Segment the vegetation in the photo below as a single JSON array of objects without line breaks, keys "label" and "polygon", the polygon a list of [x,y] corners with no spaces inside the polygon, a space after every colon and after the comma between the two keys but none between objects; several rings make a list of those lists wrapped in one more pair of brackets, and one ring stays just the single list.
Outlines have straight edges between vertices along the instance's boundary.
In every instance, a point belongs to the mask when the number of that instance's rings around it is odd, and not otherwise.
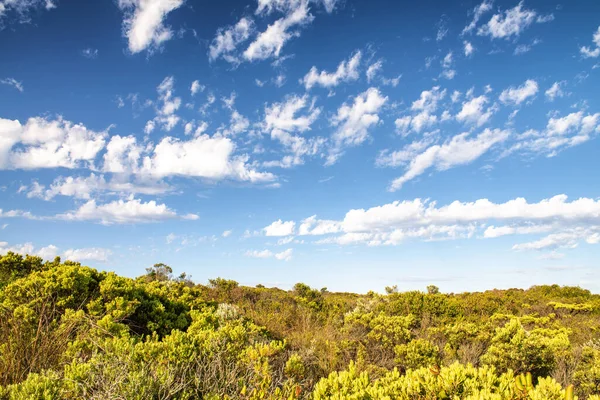
[{"label": "vegetation", "polygon": [[37,257],[9,253],[0,257],[0,399],[342,399],[495,399],[581,399],[600,400],[600,297],[578,287],[539,286],[528,289],[494,290],[481,293],[443,294],[436,286],[428,286],[425,292],[399,292],[396,286],[386,288],[386,295],[334,293],[299,283],[290,291],[262,287],[243,287],[234,281],[218,278],[197,286],[184,273],[175,279],[171,267],[158,263],[136,280],[57,259],[48,263]]}]

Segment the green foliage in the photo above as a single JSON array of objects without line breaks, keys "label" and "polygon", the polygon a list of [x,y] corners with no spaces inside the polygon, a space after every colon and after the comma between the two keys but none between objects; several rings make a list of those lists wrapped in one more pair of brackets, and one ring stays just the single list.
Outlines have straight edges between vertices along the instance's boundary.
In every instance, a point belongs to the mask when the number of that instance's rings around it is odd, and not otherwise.
[{"label": "green foliage", "polygon": [[408,344],[397,345],[394,350],[397,356],[396,361],[403,369],[417,369],[423,367],[436,366],[440,364],[441,356],[438,346],[425,339],[418,339],[410,341]]},{"label": "green foliage", "polygon": [[411,400],[458,399],[509,400],[576,399],[600,400],[600,297],[577,287],[539,286],[528,289],[494,290],[481,293],[441,294],[436,286],[429,286],[426,293],[417,291],[400,293],[397,287],[386,287],[387,295],[336,293],[299,283],[290,292],[262,286],[245,287],[232,280],[212,279],[206,286],[194,284],[185,273],[175,278],[169,265],[156,264],[135,280],[56,259],[48,263],[37,257],[9,253],[0,257],[0,399],[203,399],[276,400],[285,399],[404,399]]},{"label": "green foliage", "polygon": [[573,376],[573,380],[582,395],[589,395],[593,394],[600,395],[600,342],[597,341],[588,343],[583,347],[580,362],[575,371]]},{"label": "green foliage", "polygon": [[512,370],[517,373],[530,372],[536,377],[548,376],[556,364],[557,358],[565,354],[571,348],[568,336],[569,330],[565,328],[555,329],[537,328],[527,331],[518,318],[513,318],[502,327],[496,329],[496,333],[492,339],[491,344],[487,351],[481,358],[483,364],[492,365],[502,372]]}]

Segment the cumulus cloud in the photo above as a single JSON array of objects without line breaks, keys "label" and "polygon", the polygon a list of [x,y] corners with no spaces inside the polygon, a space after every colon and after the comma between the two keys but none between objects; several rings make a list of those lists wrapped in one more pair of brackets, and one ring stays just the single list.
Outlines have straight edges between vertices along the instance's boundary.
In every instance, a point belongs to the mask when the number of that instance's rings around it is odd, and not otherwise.
[{"label": "cumulus cloud", "polygon": [[600,113],[591,114],[587,114],[583,111],[571,113],[563,117],[554,116],[549,119],[546,128],[540,131],[533,129],[527,131],[517,137],[517,142],[504,155],[517,151],[525,153],[529,153],[544,154],[550,157],[554,156],[564,149],[585,143],[600,132]]},{"label": "cumulus cloud", "polygon": [[266,236],[273,236],[277,237],[282,236],[290,236],[294,234],[295,230],[295,221],[285,221],[279,220],[262,229],[264,230]]},{"label": "cumulus cloud", "polygon": [[593,35],[593,41],[594,45],[593,47],[583,46],[580,48],[580,52],[584,58],[596,58],[600,56],[600,25],[597,30]]},{"label": "cumulus cloud", "polygon": [[28,254],[32,255],[36,255],[46,260],[52,260],[57,256],[61,255],[63,259],[77,262],[84,261],[98,261],[105,262],[112,254],[112,250],[101,248],[91,248],[69,249],[60,254],[60,249],[54,245],[49,245],[38,249],[31,243],[20,244],[11,246],[6,242],[0,242],[0,254],[4,254],[8,252],[12,252],[24,255]]},{"label": "cumulus cloud", "polygon": [[349,59],[341,62],[335,72],[331,73],[323,70],[319,72],[315,66],[313,66],[300,82],[305,86],[306,90],[309,90],[315,86],[320,86],[325,88],[329,88],[337,86],[341,83],[344,82],[356,81],[359,77],[359,73],[358,69],[360,65],[362,55],[361,51],[356,51]]},{"label": "cumulus cloud", "polygon": [[[299,96],[293,95],[287,97],[284,102],[274,103],[265,107],[265,117],[262,125],[265,132],[269,132],[272,139],[281,143],[288,154],[280,161],[270,161],[265,163],[266,166],[270,166],[289,167],[303,163],[303,157],[317,154],[323,146],[325,142],[325,138],[317,137],[307,138],[299,135],[310,130],[312,125],[317,119],[321,113],[321,109],[315,106],[316,99],[310,100],[309,95]],[[299,115],[302,111],[303,115]]]},{"label": "cumulus cloud", "polygon": [[166,41],[170,40],[173,36],[172,30],[163,23],[169,13],[177,9],[183,5],[184,0],[118,0],[118,6],[124,14],[123,29],[123,34],[128,40],[128,47],[131,53],[138,53],[147,49],[153,49],[157,48]]},{"label": "cumulus cloud", "polygon": [[205,90],[205,86],[200,84],[201,83],[197,80],[194,80],[191,85],[190,90],[192,96],[195,96],[196,94]]},{"label": "cumulus cloud", "polygon": [[482,95],[463,102],[461,110],[456,116],[456,119],[460,122],[477,126],[481,126],[488,122],[495,110],[494,106],[487,108],[485,106],[489,100],[485,95]]},{"label": "cumulus cloud", "polygon": [[353,209],[347,212],[342,220],[320,220],[314,215],[303,221],[298,232],[300,236],[313,235],[326,236],[316,243],[347,245],[363,244],[371,246],[390,245],[397,245],[411,239],[432,240],[465,239],[475,237],[490,239],[508,235],[531,235],[550,234],[542,239],[515,245],[514,250],[536,250],[573,247],[582,241],[592,244],[600,243],[600,201],[588,198],[580,198],[569,202],[566,195],[558,195],[532,204],[523,198],[517,198],[501,203],[495,203],[487,199],[480,199],[473,202],[465,202],[455,201],[447,205],[440,206],[435,202],[419,199],[398,201],[366,209]]},{"label": "cumulus cloud", "polygon": [[413,110],[421,111],[434,112],[437,110],[438,104],[446,95],[446,90],[440,90],[440,86],[436,86],[429,90],[425,90],[420,94],[420,98],[412,103],[411,108]]},{"label": "cumulus cloud", "polygon": [[288,14],[269,25],[265,31],[261,32],[247,48],[243,53],[243,57],[248,61],[256,61],[279,56],[284,45],[293,37],[298,36],[297,32],[293,30],[295,27],[305,25],[311,22],[314,18],[309,12],[308,0],[299,0],[301,1],[286,2],[290,4],[294,4],[294,8],[290,9]]},{"label": "cumulus cloud", "polygon": [[166,76],[157,88],[158,96],[156,111],[156,117],[152,120],[148,121],[146,125],[145,132],[147,134],[151,133],[157,125],[167,132],[171,131],[178,124],[181,119],[176,113],[179,109],[182,103],[181,98],[174,96],[174,90],[175,80],[173,76]]},{"label": "cumulus cloud", "polygon": [[352,104],[345,103],[337,110],[337,114],[331,120],[332,125],[337,128],[332,136],[334,144],[327,161],[329,165],[335,163],[341,154],[344,147],[359,145],[365,141],[368,137],[369,128],[378,124],[380,120],[378,113],[388,99],[382,95],[378,89],[373,87],[356,96]]},{"label": "cumulus cloud", "polygon": [[510,87],[503,91],[498,99],[505,104],[519,105],[531,97],[535,96],[538,91],[538,85],[536,81],[529,79],[522,85],[518,87]]},{"label": "cumulus cloud", "polygon": [[235,25],[219,29],[209,48],[209,60],[213,61],[222,56],[227,61],[233,63],[239,63],[240,61],[238,57],[233,54],[237,48],[238,45],[248,40],[255,29],[254,21],[250,18],[244,17]]},{"label": "cumulus cloud", "polygon": [[542,19],[536,20],[537,13],[533,10],[525,9],[523,1],[522,1],[511,9],[499,13],[492,16],[488,23],[480,27],[478,31],[478,35],[486,35],[496,39],[498,38],[509,39],[514,36],[517,37],[534,22],[548,22],[548,20]]},{"label": "cumulus cloud", "polygon": [[463,43],[464,47],[464,53],[466,57],[469,57],[474,53],[475,49],[471,42],[467,41],[464,41]]},{"label": "cumulus cloud", "polygon": [[549,89],[545,91],[545,95],[546,97],[549,101],[553,101],[557,98],[563,97],[565,94],[563,90],[563,86],[566,85],[566,81],[562,81],[558,82],[554,82],[552,86]]},{"label": "cumulus cloud", "polygon": [[236,146],[231,139],[224,137],[211,137],[207,135],[201,135],[185,142],[172,137],[165,137],[156,145],[151,155],[145,156],[139,170],[142,175],[147,175],[159,178],[174,176],[200,177],[212,180],[231,179],[253,182],[266,182],[275,180],[274,174],[257,171],[248,167],[247,162],[247,156],[232,156]]},{"label": "cumulus cloud", "polygon": [[410,163],[404,175],[392,181],[389,190],[394,191],[399,190],[404,184],[422,174],[431,167],[435,168],[439,171],[443,171],[461,165],[468,164],[480,157],[496,144],[505,141],[510,135],[509,131],[496,129],[494,130],[487,129],[475,137],[471,138],[469,133],[463,133],[455,136],[443,144],[431,146],[421,153],[416,156]]},{"label": "cumulus cloud", "polygon": [[38,117],[30,118],[24,126],[17,120],[0,119],[0,169],[22,169],[55,168],[59,167],[68,168],[91,167],[95,158],[104,146],[107,132],[97,132],[87,129],[83,124],[75,124],[65,120],[60,117],[54,120]]},{"label": "cumulus cloud", "polygon": [[194,214],[189,214],[181,216],[164,204],[159,204],[155,201],[142,202],[139,198],[130,200],[119,200],[104,204],[97,204],[96,200],[90,200],[75,210],[62,214],[57,215],[55,218],[70,221],[90,221],[100,223],[104,225],[145,223],[156,222],[173,219],[197,220],[198,216]]}]

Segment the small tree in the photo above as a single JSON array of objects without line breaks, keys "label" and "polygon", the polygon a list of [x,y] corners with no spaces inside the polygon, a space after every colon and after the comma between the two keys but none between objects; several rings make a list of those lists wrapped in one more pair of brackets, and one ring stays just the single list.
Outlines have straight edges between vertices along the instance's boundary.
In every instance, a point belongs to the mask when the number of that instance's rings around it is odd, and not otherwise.
[{"label": "small tree", "polygon": [[392,286],[387,286],[386,285],[385,290],[387,294],[391,294],[398,293],[398,286],[396,285]]},{"label": "small tree", "polygon": [[440,292],[438,287],[434,285],[431,285],[427,286],[427,293],[430,294],[439,294]]},{"label": "small tree", "polygon": [[147,279],[151,281],[167,281],[172,279],[172,275],[173,271],[171,267],[163,263],[158,263],[151,267],[146,269],[147,274],[146,275]]}]

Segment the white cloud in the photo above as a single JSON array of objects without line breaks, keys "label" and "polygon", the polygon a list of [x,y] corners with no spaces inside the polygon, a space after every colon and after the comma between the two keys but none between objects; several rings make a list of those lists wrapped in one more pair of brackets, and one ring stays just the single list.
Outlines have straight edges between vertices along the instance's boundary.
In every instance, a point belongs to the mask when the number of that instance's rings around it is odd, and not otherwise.
[{"label": "white cloud", "polygon": [[2,84],[12,86],[20,92],[24,92],[24,88],[22,82],[15,80],[17,79],[11,78],[0,79],[0,84]]},{"label": "white cloud", "polygon": [[446,94],[446,90],[440,90],[440,86],[436,86],[429,90],[424,91],[420,94],[420,98],[412,103],[411,109],[414,111],[426,111],[430,113],[434,113],[437,110],[438,104],[441,100],[443,100]]},{"label": "white cloud", "polygon": [[334,147],[329,155],[327,163],[331,164],[335,163],[341,154],[343,146],[355,146],[364,142],[368,137],[368,132],[369,128],[379,123],[380,119],[378,113],[388,99],[389,98],[383,96],[377,88],[369,88],[368,90],[360,94],[355,97],[352,105],[345,103],[337,110],[337,114],[332,119],[332,125],[338,127],[332,136],[334,143]]},{"label": "white cloud", "polygon": [[553,101],[557,98],[563,97],[565,94],[562,88],[565,84],[566,86],[566,81],[561,81],[559,82],[554,82],[552,86],[547,90],[545,92],[546,97],[549,101]]},{"label": "white cloud", "polygon": [[372,83],[377,75],[382,71],[383,64],[381,60],[379,60],[368,67],[366,74],[368,83]]},{"label": "white cloud", "polygon": [[453,53],[451,50],[442,60],[442,67],[445,68],[450,68],[453,62]]},{"label": "white cloud", "polygon": [[[46,260],[52,260],[59,255],[59,248],[54,245],[49,245],[36,250],[35,246],[31,243],[20,244],[14,246],[10,246],[5,242],[0,242],[0,255],[10,251],[24,255],[27,254],[36,255]],[[86,260],[103,261],[107,261],[108,257],[113,254],[110,250],[101,248],[83,248],[81,249],[70,249],[65,251],[62,255],[63,259],[77,262]]]},{"label": "white cloud", "polygon": [[[518,198],[501,203],[495,203],[485,199],[468,202],[455,201],[447,205],[439,206],[434,202],[419,199],[398,201],[366,209],[355,209],[348,211],[341,221],[319,220],[313,216],[303,221],[298,233],[302,235],[319,235],[328,237],[316,243],[345,245],[364,244],[371,246],[388,245],[398,245],[409,239],[434,240],[471,238],[479,233],[480,237],[489,239],[507,235],[535,235],[551,233],[547,237],[531,242],[515,245],[514,250],[536,250],[575,247],[581,240],[591,244],[600,243],[600,200],[582,198],[569,202],[566,195],[559,195],[530,204],[523,198]],[[489,223],[499,222],[507,225],[496,227]]]},{"label": "white cloud", "polygon": [[269,25],[265,31],[261,32],[242,54],[247,61],[255,61],[262,60],[273,57],[279,57],[281,51],[286,42],[299,34],[291,30],[295,27],[308,24],[313,21],[313,16],[309,14],[308,1],[306,0],[293,1],[288,4],[294,4],[294,8],[289,11],[288,14]]},{"label": "white cloud", "polygon": [[530,51],[535,46],[541,43],[541,40],[538,39],[534,39],[530,44],[521,44],[517,46],[516,47],[513,54],[518,55],[524,54]]},{"label": "white cloud", "polygon": [[474,8],[472,12],[473,16],[472,20],[463,30],[462,34],[468,33],[475,29],[481,17],[486,13],[492,10],[493,0],[484,0],[483,2]]},{"label": "white cloud", "polygon": [[578,246],[578,242],[581,240],[589,237],[593,242],[596,232],[592,233],[585,229],[570,229],[566,231],[551,234],[538,240],[514,245],[512,250],[546,250],[550,249],[554,250],[560,248],[574,248]]},{"label": "white cloud", "polygon": [[479,28],[478,33],[480,35],[488,35],[494,38],[501,38],[508,39],[514,36],[518,36],[529,26],[534,22],[537,14],[534,10],[528,10],[523,8],[523,1],[513,8],[497,14],[493,15],[488,23]]},{"label": "white cloud", "polygon": [[202,92],[205,90],[205,86],[200,84],[198,80],[194,80],[191,85],[190,90],[192,96],[195,96],[197,93]]},{"label": "white cloud", "polygon": [[475,49],[471,42],[467,41],[465,41],[463,42],[464,48],[464,52],[465,56],[469,57],[470,56],[474,53]]},{"label": "white cloud", "polygon": [[[244,155],[234,156],[236,145],[229,137],[215,136],[211,137],[201,133],[207,128],[204,122],[198,128],[194,137],[187,141],[168,136],[164,137],[154,146],[143,147],[137,144],[136,138],[132,136],[125,137],[113,136],[107,146],[107,150],[104,156],[103,170],[107,172],[134,175],[139,176],[144,181],[175,176],[197,177],[213,180],[229,179],[252,182],[266,182],[276,180],[274,174],[256,171],[247,165],[248,156]],[[236,124],[234,119],[233,131],[248,125],[244,123]]]},{"label": "white cloud", "polygon": [[337,86],[343,82],[348,82],[357,80],[359,77],[359,73],[358,69],[360,65],[362,55],[361,51],[356,51],[349,60],[345,60],[340,63],[336,71],[332,73],[323,70],[319,72],[315,66],[313,66],[300,82],[304,84],[306,91],[317,85],[325,88],[329,88]]},{"label": "white cloud", "polygon": [[112,251],[107,249],[101,248],[83,248],[81,249],[69,249],[64,252],[64,258],[68,260],[77,262],[82,261],[98,261],[105,262],[112,255]]},{"label": "white cloud", "polygon": [[510,87],[503,91],[498,99],[505,104],[519,105],[527,99],[536,95],[538,91],[538,85],[536,81],[529,79],[522,85],[518,87]]},{"label": "white cloud", "polygon": [[401,135],[405,136],[412,130],[415,132],[419,133],[425,128],[429,128],[436,124],[438,120],[437,116],[429,114],[427,111],[423,111],[413,116],[407,116],[401,117],[395,120],[396,131]]},{"label": "white cloud", "polygon": [[586,115],[583,111],[578,111],[567,115],[563,117],[551,117],[548,121],[546,128],[542,131],[530,130],[520,135],[517,142],[508,150],[505,155],[517,151],[528,153],[538,153],[545,154],[550,157],[555,155],[563,149],[575,146],[586,142],[594,135],[600,133],[600,113]]},{"label": "white cloud", "polygon": [[410,163],[404,175],[392,181],[389,190],[394,191],[399,190],[405,183],[424,173],[429,168],[434,167],[439,171],[443,171],[457,166],[467,164],[475,160],[488,151],[492,146],[505,140],[509,137],[510,133],[507,131],[497,129],[493,130],[487,129],[474,138],[469,138],[469,134],[465,133],[457,135],[442,145],[435,145],[428,148],[423,152],[416,156]]},{"label": "white cloud", "polygon": [[219,29],[209,48],[209,60],[213,61],[222,56],[227,61],[233,63],[239,63],[240,61],[237,56],[232,54],[240,43],[247,41],[253,33],[255,28],[254,22],[251,18],[243,17],[236,25]]},{"label": "white cloud", "polygon": [[93,195],[104,193],[123,195],[136,194],[156,195],[171,192],[172,188],[166,184],[155,182],[144,182],[140,184],[126,181],[120,181],[114,177],[108,182],[103,175],[97,175],[93,173],[88,177],[59,177],[47,188],[37,182],[33,182],[27,194],[27,198],[37,197],[46,200],[50,200],[59,195],[77,198],[87,200],[91,199]]},{"label": "white cloud", "polygon": [[58,214],[55,218],[72,221],[89,221],[98,222],[105,225],[118,224],[127,224],[157,222],[172,219],[178,219],[195,220],[199,217],[194,214],[189,214],[181,216],[164,204],[159,204],[155,201],[143,202],[138,199],[126,200],[119,200],[104,204],[98,205],[95,200],[90,200],[81,206],[76,210],[63,214]]},{"label": "white cloud", "polygon": [[8,13],[12,12],[16,13],[16,16],[19,23],[29,23],[31,20],[30,15],[36,11],[41,9],[50,10],[56,8],[56,6],[53,0],[0,0],[0,25],[2,24],[2,20]]},{"label": "white cloud", "polygon": [[[278,103],[274,103],[270,106],[265,107],[264,129],[269,131],[277,129],[284,130],[290,132],[303,132],[309,130],[311,126],[316,120],[320,114],[321,109],[314,106],[314,100],[309,102],[309,96],[305,95],[301,97],[293,95],[286,98],[285,102]],[[295,115],[308,106],[307,114],[300,116]]]},{"label": "white cloud", "polygon": [[255,250],[251,251],[248,251],[244,254],[248,257],[257,258],[269,258],[273,257],[273,253],[269,250],[263,250],[261,251]]},{"label": "white cloud", "polygon": [[230,236],[231,236],[231,235],[233,231],[231,230],[227,230],[222,233],[222,237],[226,238]]},{"label": "white cloud", "polygon": [[37,219],[37,218],[27,211],[17,210],[11,210],[5,211],[1,209],[0,210],[0,218],[22,218],[33,219]]},{"label": "white cloud", "polygon": [[174,88],[175,80],[173,76],[167,76],[159,85],[157,88],[158,96],[158,103],[159,107],[156,108],[156,117],[152,120],[148,122],[145,129],[145,133],[151,133],[157,125],[161,125],[162,129],[166,131],[170,131],[179,123],[180,118],[176,113],[182,103],[181,97],[174,97]]},{"label": "white cloud", "polygon": [[266,236],[273,236],[277,237],[282,236],[289,236],[294,234],[295,230],[295,221],[288,221],[284,222],[281,220],[279,220],[262,229],[264,230]]},{"label": "white cloud", "polygon": [[456,115],[456,119],[460,122],[477,126],[481,126],[488,122],[494,112],[495,108],[491,107],[486,109],[484,105],[488,103],[488,98],[484,95],[473,98],[464,102],[462,105],[461,111]]},{"label": "white cloud", "polygon": [[41,257],[46,260],[53,260],[58,254],[58,247],[57,247],[53,245],[49,245],[38,250],[37,255]]},{"label": "white cloud", "polygon": [[247,164],[247,156],[232,156],[236,145],[227,137],[211,137],[207,135],[200,135],[188,141],[184,141],[171,137],[165,137],[157,144],[151,155],[144,157],[142,165],[139,171],[142,175],[147,175],[159,178],[171,176],[178,176],[199,177],[213,180],[230,179],[253,182],[261,182],[272,181],[276,178],[273,174],[261,172],[249,168]]},{"label": "white cloud", "polygon": [[275,258],[279,260],[288,261],[289,261],[292,259],[293,251],[291,248],[279,253],[277,253],[275,254]]},{"label": "white cloud", "polygon": [[32,243],[28,243],[11,246],[6,242],[0,241],[0,254],[4,254],[10,252],[26,255],[24,254],[34,254],[34,247]]},{"label": "white cloud", "polygon": [[269,259],[267,258],[275,258],[278,260],[286,261],[290,261],[292,258],[293,249],[288,249],[279,253],[275,253],[269,250],[264,250],[260,251],[256,250],[248,251],[244,254],[248,257],[255,258]]},{"label": "white cloud", "polygon": [[341,224],[337,221],[322,220],[318,220],[316,214],[310,217],[303,220],[300,225],[298,232],[299,235],[324,235],[328,234],[337,233],[341,231]]},{"label": "white cloud", "polygon": [[149,48],[152,49],[157,48],[163,43],[172,38],[173,33],[169,27],[164,25],[164,21],[169,13],[175,10],[183,5],[184,0],[118,0],[118,7],[124,12],[123,31],[124,36],[128,38],[128,48],[133,53],[137,53]]},{"label": "white cloud", "polygon": [[592,47],[584,46],[579,49],[581,53],[584,58],[596,58],[600,56],[600,25],[597,30],[594,34],[593,36],[593,40],[595,47],[596,48]]},{"label": "white cloud", "polygon": [[[270,161],[263,164],[266,166],[276,166],[286,168],[303,163],[303,157],[307,155],[315,155],[321,148],[325,142],[325,138],[317,137],[306,138],[294,133],[302,133],[310,130],[312,125],[320,115],[321,109],[315,106],[315,99],[310,101],[309,96],[305,95],[301,97],[293,95],[287,97],[284,102],[276,103],[265,107],[265,117],[262,126],[263,130],[270,133],[272,139],[280,142],[288,153],[281,161]],[[305,115],[298,115],[301,111],[306,109]]]},{"label": "white cloud", "polygon": [[[17,120],[0,119],[0,169],[22,169],[55,168],[59,167],[68,168],[88,167],[93,165],[94,158],[104,147],[106,132],[93,132],[81,124],[77,124],[64,120],[60,117],[53,121],[38,117],[29,119],[24,126]],[[12,148],[20,144],[16,150]]]},{"label": "white cloud", "polygon": [[414,159],[434,142],[434,137],[427,137],[421,140],[416,140],[405,146],[400,150],[392,152],[385,150],[381,151],[376,160],[376,165],[380,167],[396,167],[408,164],[408,163]]}]

